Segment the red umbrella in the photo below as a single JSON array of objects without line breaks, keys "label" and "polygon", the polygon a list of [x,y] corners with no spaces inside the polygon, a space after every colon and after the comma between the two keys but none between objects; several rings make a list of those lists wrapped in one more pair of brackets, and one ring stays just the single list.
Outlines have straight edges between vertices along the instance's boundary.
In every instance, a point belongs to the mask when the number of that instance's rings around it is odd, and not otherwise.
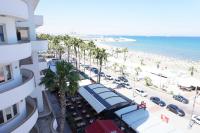
[{"label": "red umbrella", "polygon": [[87,127],[85,129],[85,133],[123,133],[116,125],[112,120],[96,120],[96,121]]}]

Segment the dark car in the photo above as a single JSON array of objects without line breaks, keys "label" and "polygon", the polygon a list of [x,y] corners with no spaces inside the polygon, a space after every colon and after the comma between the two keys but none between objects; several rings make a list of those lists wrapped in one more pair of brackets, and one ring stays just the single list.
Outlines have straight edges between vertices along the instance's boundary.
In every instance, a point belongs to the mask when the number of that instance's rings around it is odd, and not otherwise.
[{"label": "dark car", "polygon": [[113,80],[112,76],[109,75],[105,75],[105,79],[109,80]]},{"label": "dark car", "polygon": [[176,100],[185,104],[188,104],[189,102],[189,100],[184,97],[180,95],[175,95],[172,97]]},{"label": "dark car", "polygon": [[118,78],[118,79],[124,82],[128,82],[128,81],[125,77],[121,76],[119,77]]},{"label": "dark car", "polygon": [[161,98],[155,97],[150,97],[150,100],[156,104],[162,107],[166,106],[165,102],[160,99]]},{"label": "dark car", "polygon": [[170,104],[165,108],[172,112],[182,117],[185,116],[185,112],[175,105],[174,104]]},{"label": "dark car", "polygon": [[113,83],[118,84],[120,84],[121,83],[119,79],[115,79],[114,78]]},{"label": "dark car", "polygon": [[105,76],[104,72],[100,72],[99,74],[101,77],[105,77]]},{"label": "dark car", "polygon": [[119,83],[116,88],[125,88],[125,85],[123,83]]},{"label": "dark car", "polygon": [[98,74],[99,72],[97,68],[91,68],[91,70],[93,73]]}]

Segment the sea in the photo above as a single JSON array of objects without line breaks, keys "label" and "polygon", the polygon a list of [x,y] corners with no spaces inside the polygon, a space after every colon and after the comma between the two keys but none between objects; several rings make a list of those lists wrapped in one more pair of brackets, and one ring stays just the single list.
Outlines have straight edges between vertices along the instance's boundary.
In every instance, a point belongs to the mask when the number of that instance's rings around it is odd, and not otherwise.
[{"label": "sea", "polygon": [[105,42],[101,43],[104,44],[112,46],[125,47],[131,50],[143,52],[165,56],[179,59],[183,60],[196,61],[200,61],[200,37],[173,37],[153,36],[104,36],[102,37],[109,38],[125,38],[129,39],[129,41],[117,42]]}]

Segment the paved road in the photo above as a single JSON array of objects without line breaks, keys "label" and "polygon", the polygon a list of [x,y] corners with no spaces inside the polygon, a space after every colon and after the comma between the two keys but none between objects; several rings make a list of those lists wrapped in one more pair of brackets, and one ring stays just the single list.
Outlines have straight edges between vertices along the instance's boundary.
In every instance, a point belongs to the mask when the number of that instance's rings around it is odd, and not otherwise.
[{"label": "paved road", "polygon": [[[176,105],[183,110],[186,114],[185,118],[186,117],[189,120],[191,116],[192,112],[193,102],[194,97],[194,93],[190,92],[188,92],[193,94],[190,94],[185,98],[189,99],[189,104],[185,104],[173,99],[171,95],[164,92],[147,87],[143,84],[144,83],[138,82],[134,83],[134,81],[129,79],[129,81],[133,88],[143,88],[148,94],[148,99],[152,96],[156,96],[162,99],[167,105],[170,104],[174,104]],[[111,82],[113,81],[104,80],[106,79],[102,78],[101,78],[101,82],[104,84],[106,84],[110,87],[113,88],[117,86]],[[196,104],[195,107],[194,114],[200,115],[200,105],[198,104]],[[104,72],[110,74],[110,73],[114,74],[113,78],[114,77],[120,76],[119,75],[115,73],[115,74],[107,70],[104,70]],[[93,73],[91,73],[92,76],[95,81],[96,79],[95,74]],[[85,71],[89,76],[90,72],[87,70]],[[121,89],[125,89],[127,88],[123,88]],[[132,92],[134,92],[133,89]],[[94,67],[96,67],[95,65]],[[137,95],[136,93],[135,95]]]}]

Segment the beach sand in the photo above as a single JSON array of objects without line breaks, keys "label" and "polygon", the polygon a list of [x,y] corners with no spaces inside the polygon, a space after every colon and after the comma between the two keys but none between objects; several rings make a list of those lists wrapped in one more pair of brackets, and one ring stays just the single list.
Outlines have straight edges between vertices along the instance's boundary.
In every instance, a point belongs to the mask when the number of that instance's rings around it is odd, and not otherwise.
[{"label": "beach sand", "polygon": [[[193,77],[199,80],[200,78],[200,73],[199,75],[200,69],[200,62],[196,62],[192,61],[182,60],[168,57],[154,54],[147,53],[130,50],[126,54],[126,60],[124,60],[124,53],[119,53],[117,58],[117,54],[115,52],[117,47],[109,46],[101,43],[101,44],[97,43],[97,47],[105,48],[107,52],[107,53],[111,54],[108,57],[106,65],[107,67],[105,70],[108,68],[112,70],[112,74],[120,76],[120,66],[124,65],[125,67],[124,72],[128,75],[129,79],[134,79],[136,71],[135,70],[136,67],[140,67],[142,71],[139,75],[140,76],[146,77],[150,77],[154,83],[152,83],[158,87],[161,84],[167,87],[164,88],[170,93],[173,93],[180,94],[181,91],[178,87],[178,83],[180,78],[182,78],[191,77],[189,69],[192,65],[196,70],[197,68],[197,72],[194,72],[194,73]],[[165,76],[168,77],[165,81],[164,77],[163,79],[159,78],[159,76],[155,76],[148,73],[153,73],[151,72],[160,73]],[[118,65],[117,69],[118,73],[113,71],[114,67],[113,66],[116,62]],[[160,62],[159,69],[157,67],[157,62]],[[143,60],[143,65],[141,64],[141,60]],[[192,81],[188,81],[189,83]]]}]

